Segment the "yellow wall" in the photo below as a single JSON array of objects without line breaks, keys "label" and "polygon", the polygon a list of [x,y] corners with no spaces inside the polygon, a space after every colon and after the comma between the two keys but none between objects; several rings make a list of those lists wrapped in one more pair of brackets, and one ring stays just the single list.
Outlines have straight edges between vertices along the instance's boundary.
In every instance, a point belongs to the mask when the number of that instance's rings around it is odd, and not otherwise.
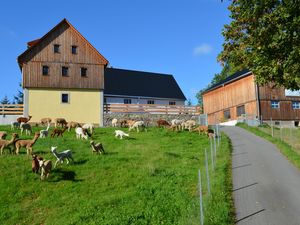
[{"label": "yellow wall", "polygon": [[[102,119],[102,112],[100,112],[100,95],[100,90],[78,90],[74,89],[70,90],[52,89],[28,89],[28,114],[32,116],[31,122],[39,122],[41,118],[49,117],[53,119],[56,118],[64,118],[68,121],[75,121],[81,123],[90,123],[99,124]],[[61,103],[61,93],[69,93],[70,103]]]}]

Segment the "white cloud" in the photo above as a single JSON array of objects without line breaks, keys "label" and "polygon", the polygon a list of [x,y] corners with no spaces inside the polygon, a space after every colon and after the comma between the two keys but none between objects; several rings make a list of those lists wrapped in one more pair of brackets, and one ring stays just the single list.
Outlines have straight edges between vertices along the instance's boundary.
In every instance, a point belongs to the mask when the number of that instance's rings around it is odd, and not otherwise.
[{"label": "white cloud", "polygon": [[211,53],[213,49],[211,48],[213,47],[208,44],[204,43],[194,48],[194,52],[193,50],[194,55],[202,55],[209,54]]}]

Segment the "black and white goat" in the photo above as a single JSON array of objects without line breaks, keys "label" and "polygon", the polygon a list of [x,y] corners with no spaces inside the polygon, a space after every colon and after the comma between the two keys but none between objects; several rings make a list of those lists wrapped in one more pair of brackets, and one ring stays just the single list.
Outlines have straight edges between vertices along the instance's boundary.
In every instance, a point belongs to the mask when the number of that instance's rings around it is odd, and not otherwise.
[{"label": "black and white goat", "polygon": [[75,160],[73,159],[71,150],[66,150],[60,153],[57,152],[57,147],[51,147],[51,151],[52,153],[56,158],[57,159],[55,163],[54,168],[55,168],[58,162],[60,163],[64,163],[63,162],[65,158],[67,160],[67,164],[69,164],[71,158],[72,162],[73,161]]}]

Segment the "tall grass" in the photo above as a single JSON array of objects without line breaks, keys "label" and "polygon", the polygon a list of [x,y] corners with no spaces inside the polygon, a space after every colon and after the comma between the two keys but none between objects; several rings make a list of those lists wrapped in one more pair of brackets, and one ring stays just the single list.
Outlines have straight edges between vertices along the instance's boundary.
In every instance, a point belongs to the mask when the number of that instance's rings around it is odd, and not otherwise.
[{"label": "tall grass", "polygon": [[[0,157],[0,224],[107,224],[112,225],[141,224],[199,224],[199,210],[197,180],[197,172],[199,167],[204,173],[204,148],[210,149],[208,139],[195,133],[181,132],[171,132],[161,129],[151,128],[148,132],[130,133],[130,138],[121,140],[114,137],[112,128],[100,128],[95,131],[93,138],[96,142],[102,142],[107,153],[103,155],[93,155],[88,141],[82,140],[76,140],[74,131],[65,133],[63,138],[53,138],[39,139],[34,147],[34,152],[47,159],[55,160],[50,151],[50,146],[58,146],[58,152],[71,148],[75,162],[68,165],[64,164],[59,166],[53,170],[48,180],[40,181],[39,175],[31,173],[31,158],[25,154],[24,148],[19,156],[6,154]],[[203,180],[204,196],[205,224],[233,224],[233,206],[231,194],[231,152],[230,141],[225,136],[221,143],[222,148],[218,152],[216,170],[211,172],[212,197],[208,197],[205,179]],[[0,130],[9,130],[9,127],[1,126]]]}]

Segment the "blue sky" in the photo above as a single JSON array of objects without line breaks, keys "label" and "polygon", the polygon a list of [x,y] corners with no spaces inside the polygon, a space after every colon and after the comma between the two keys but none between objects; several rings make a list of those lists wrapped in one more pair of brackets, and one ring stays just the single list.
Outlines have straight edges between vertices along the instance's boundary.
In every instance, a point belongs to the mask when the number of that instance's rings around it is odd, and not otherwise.
[{"label": "blue sky", "polygon": [[6,95],[11,99],[17,92],[18,84],[21,80],[21,74],[15,58],[26,50],[27,42],[41,37],[51,29],[65,17],[100,53],[106,57],[114,68],[119,68],[173,74],[184,93],[186,97],[191,99],[193,103],[196,103],[195,93],[208,85],[215,73],[221,72],[221,67],[216,60],[217,55],[222,49],[223,37],[221,33],[224,25],[230,22],[228,7],[230,1],[212,0],[118,0],[81,1],[77,0],[69,1],[38,1],[34,0],[20,1],[1,1],[0,20],[1,55],[0,66],[1,70],[0,93],[0,100]]}]

